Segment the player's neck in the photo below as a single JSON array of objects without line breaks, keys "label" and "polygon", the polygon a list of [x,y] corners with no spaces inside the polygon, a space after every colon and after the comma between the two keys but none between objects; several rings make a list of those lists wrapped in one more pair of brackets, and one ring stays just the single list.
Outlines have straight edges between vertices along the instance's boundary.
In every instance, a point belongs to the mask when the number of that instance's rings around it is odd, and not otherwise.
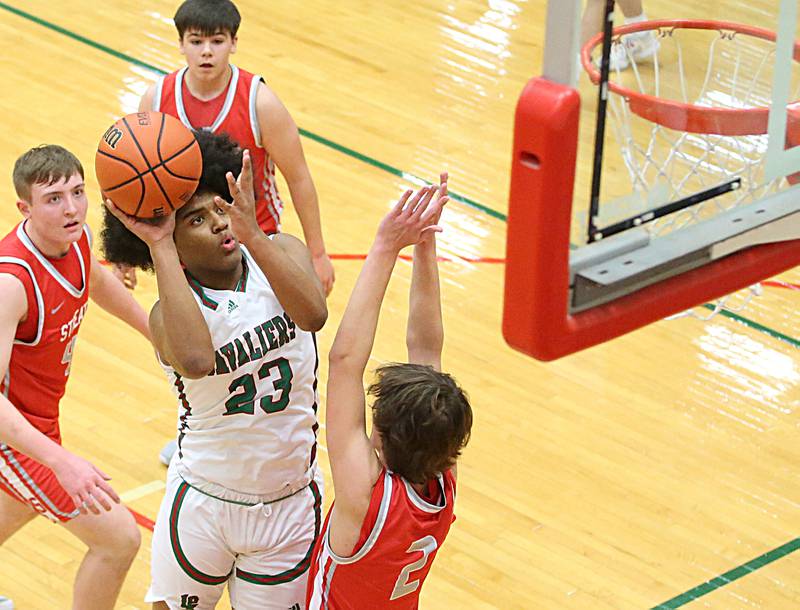
[{"label": "player's neck", "polygon": [[422,498],[427,499],[428,493],[428,483],[421,484],[415,483],[410,483],[415,492]]},{"label": "player's neck", "polygon": [[56,259],[61,258],[69,252],[71,242],[59,242],[48,239],[41,234],[31,222],[26,222],[24,228],[25,232],[38,250],[45,256],[52,259]]},{"label": "player's neck", "polygon": [[234,290],[238,284],[242,276],[243,270],[241,263],[234,271],[217,271],[205,269],[206,270],[189,270],[191,276],[199,282],[201,286],[214,290]]},{"label": "player's neck", "polygon": [[440,486],[432,481],[430,480],[421,484],[409,482],[411,486],[420,498],[433,505],[441,505],[442,501]]},{"label": "player's neck", "polygon": [[200,77],[192,72],[191,69],[187,70],[184,77],[188,89],[192,96],[201,101],[208,101],[217,97],[227,88],[232,76],[232,69],[230,63],[218,76],[207,78]]}]

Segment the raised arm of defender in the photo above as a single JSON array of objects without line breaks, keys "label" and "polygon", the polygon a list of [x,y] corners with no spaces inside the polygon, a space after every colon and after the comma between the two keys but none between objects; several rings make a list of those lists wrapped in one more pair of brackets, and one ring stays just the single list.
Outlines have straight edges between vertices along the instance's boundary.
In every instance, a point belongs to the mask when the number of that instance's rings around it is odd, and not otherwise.
[{"label": "raised arm of defender", "polygon": [[436,224],[447,198],[435,187],[425,187],[412,196],[408,190],[382,221],[345,311],[329,355],[329,372],[326,421],[328,448],[338,505],[345,513],[350,509],[356,514],[368,505],[371,488],[381,468],[366,433],[363,376],[373,345],[381,304],[398,254],[404,247],[420,242],[428,233],[441,230]]},{"label": "raised arm of defender", "polygon": [[[441,370],[441,357],[444,340],[435,232],[430,231],[423,234],[422,239],[415,245],[413,261],[412,280],[409,297],[409,310],[406,339],[409,363],[428,365],[439,371]],[[447,197],[447,173],[440,175],[439,197]],[[438,216],[434,222],[438,224]]]}]

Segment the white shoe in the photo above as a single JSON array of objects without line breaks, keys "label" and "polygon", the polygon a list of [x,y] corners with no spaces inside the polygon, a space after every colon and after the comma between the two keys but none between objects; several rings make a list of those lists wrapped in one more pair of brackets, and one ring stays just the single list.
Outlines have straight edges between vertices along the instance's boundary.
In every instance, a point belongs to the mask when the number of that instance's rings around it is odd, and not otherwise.
[{"label": "white shoe", "polygon": [[[628,59],[621,44],[612,44],[610,55],[610,72],[627,69],[629,65]],[[591,57],[591,62],[599,74],[601,68],[601,49],[596,57]],[[584,70],[580,54],[576,58],[576,75],[579,77]]]},{"label": "white shoe", "polygon": [[[651,60],[659,49],[660,44],[654,32],[650,31],[645,31],[626,35],[622,37],[621,41],[612,43],[610,51],[610,71],[623,71],[627,69],[631,66],[631,59],[637,62],[641,62]],[[599,56],[595,62],[599,66],[600,60]]]},{"label": "white shoe", "polygon": [[[615,46],[619,48],[625,60],[625,67],[619,67],[623,70],[629,66],[631,58],[637,62],[651,61],[660,47],[660,43],[652,29],[623,36],[621,44]],[[613,69],[614,63],[612,58],[612,67]]]},{"label": "white shoe", "polygon": [[623,38],[622,42],[612,44],[610,51],[610,71],[622,71],[627,69],[630,65],[629,57],[626,51],[627,43]]},{"label": "white shoe", "polygon": [[[159,460],[164,466],[169,466],[173,456],[177,450],[177,444],[176,440],[170,440],[162,449],[159,455]],[[1,606],[0,606],[0,610],[7,610]]]},{"label": "white shoe", "polygon": [[0,596],[0,610],[14,610],[14,605],[12,600],[4,596]]},{"label": "white shoe", "polygon": [[[630,65],[629,57],[626,51],[624,38],[622,42],[613,41],[610,51],[610,72],[623,71],[627,69]],[[597,48],[598,55],[592,58],[592,62],[599,72],[601,69],[602,47]],[[582,70],[580,55],[577,57],[578,67],[578,73]]]}]

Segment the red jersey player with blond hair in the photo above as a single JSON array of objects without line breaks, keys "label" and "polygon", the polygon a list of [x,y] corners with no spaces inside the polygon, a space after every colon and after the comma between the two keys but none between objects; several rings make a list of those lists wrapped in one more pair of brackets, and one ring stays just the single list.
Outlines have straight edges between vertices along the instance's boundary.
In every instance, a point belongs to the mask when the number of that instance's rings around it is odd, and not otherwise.
[{"label": "red jersey player with blond hair", "polygon": [[46,145],[29,150],[16,161],[13,174],[18,208],[25,219],[0,241],[0,461],[0,513],[0,545],[39,513],[64,527],[89,547],[75,578],[73,608],[112,609],[125,576],[141,542],[137,526],[107,481],[109,477],[89,462],[62,448],[59,424],[59,402],[65,391],[78,331],[86,311],[89,298],[149,338],[147,314],[110,272],[99,265],[90,251],[90,234],[85,224],[88,203],[85,191],[83,168],[77,158],[61,146]]},{"label": "red jersey player with blond hair", "polygon": [[[435,239],[436,225],[446,198],[446,174],[438,187],[421,188],[412,199],[408,190],[382,221],[348,304],[329,355],[326,422],[328,450],[336,497],[314,551],[307,593],[308,610],[417,608],[421,586],[452,524],[456,481],[456,460],[469,438],[473,416],[468,400],[453,378],[440,371],[443,336]],[[408,364],[391,364],[380,367],[369,393],[374,396],[372,435],[366,435],[363,374],[371,353],[381,305],[397,257],[402,247],[415,244],[407,335]]]}]

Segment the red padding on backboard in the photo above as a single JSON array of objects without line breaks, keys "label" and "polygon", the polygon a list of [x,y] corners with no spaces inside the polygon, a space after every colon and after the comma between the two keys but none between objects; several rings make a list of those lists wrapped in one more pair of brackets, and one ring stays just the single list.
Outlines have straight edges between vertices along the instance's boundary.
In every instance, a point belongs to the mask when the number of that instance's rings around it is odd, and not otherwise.
[{"label": "red padding on backboard", "polygon": [[576,90],[535,77],[526,86],[517,105],[509,209],[503,326],[503,334],[510,346],[540,360],[552,360],[603,342],[704,302],[718,298],[800,264],[800,240],[753,247],[700,268],[669,279],[612,302],[575,315],[568,314],[569,278],[569,237],[577,145],[580,102]]},{"label": "red padding on backboard", "polygon": [[546,346],[553,341],[546,328],[564,329],[568,289],[569,242],[571,207],[577,151],[580,99],[577,90],[540,78],[533,78],[528,82],[519,99],[516,111],[507,233],[503,333],[506,340],[512,347],[541,359],[551,350]]}]

